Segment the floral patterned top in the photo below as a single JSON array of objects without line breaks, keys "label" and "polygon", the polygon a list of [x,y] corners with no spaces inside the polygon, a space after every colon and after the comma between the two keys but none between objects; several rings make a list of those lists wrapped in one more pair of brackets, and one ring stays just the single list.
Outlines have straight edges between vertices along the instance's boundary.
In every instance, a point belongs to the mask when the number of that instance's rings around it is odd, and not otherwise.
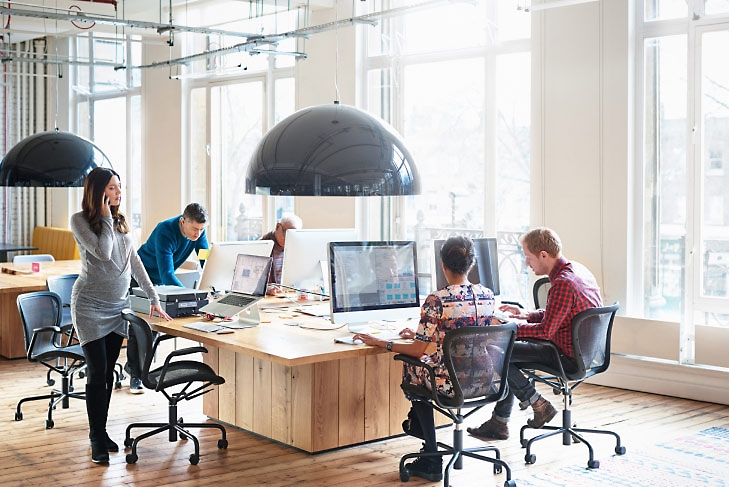
[{"label": "floral patterned top", "polygon": [[[435,372],[437,392],[450,397],[453,397],[453,388],[446,368],[443,363],[443,356],[442,345],[446,333],[450,330],[468,326],[487,326],[491,324],[495,307],[494,293],[489,289],[479,284],[468,284],[466,285],[451,285],[434,292],[427,297],[421,309],[421,317],[415,339],[427,342],[434,342],[436,347],[434,352],[424,355],[420,360],[432,366]],[[424,386],[430,388],[427,372],[421,367],[414,367],[405,363],[403,373],[403,381],[416,385]]]}]

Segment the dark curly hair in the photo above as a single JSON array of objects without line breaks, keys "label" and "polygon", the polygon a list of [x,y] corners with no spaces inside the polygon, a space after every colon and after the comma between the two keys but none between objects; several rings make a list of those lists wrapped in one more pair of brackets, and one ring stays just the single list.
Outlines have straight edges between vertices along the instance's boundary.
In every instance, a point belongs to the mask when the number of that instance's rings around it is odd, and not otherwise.
[{"label": "dark curly hair", "polygon": [[455,274],[464,275],[468,273],[475,261],[475,256],[474,245],[470,237],[458,236],[448,238],[441,248],[440,252],[441,260],[446,268]]}]

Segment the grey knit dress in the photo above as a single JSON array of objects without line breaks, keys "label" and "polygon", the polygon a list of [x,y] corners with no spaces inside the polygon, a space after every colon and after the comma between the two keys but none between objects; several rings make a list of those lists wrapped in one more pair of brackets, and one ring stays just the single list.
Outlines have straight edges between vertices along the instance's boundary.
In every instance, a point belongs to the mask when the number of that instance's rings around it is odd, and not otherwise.
[{"label": "grey knit dress", "polygon": [[127,337],[126,323],[121,316],[121,310],[131,307],[128,293],[132,274],[151,299],[152,304],[159,304],[159,299],[139,257],[129,234],[121,234],[114,229],[112,216],[101,218],[102,230],[100,236],[94,233],[83,213],[79,212],[71,217],[70,226],[78,246],[82,265],[79,276],[74,285],[71,298],[71,312],[81,346],[112,333]]}]

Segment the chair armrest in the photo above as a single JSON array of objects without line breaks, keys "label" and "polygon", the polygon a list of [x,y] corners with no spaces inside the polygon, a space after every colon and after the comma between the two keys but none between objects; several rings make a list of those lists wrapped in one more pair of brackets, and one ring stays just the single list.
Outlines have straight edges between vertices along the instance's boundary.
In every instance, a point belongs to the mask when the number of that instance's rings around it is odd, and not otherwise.
[{"label": "chair armrest", "polygon": [[504,300],[506,301],[501,301],[502,306],[503,304],[516,306],[521,309],[524,309],[524,306],[520,303],[516,301],[512,301]]},{"label": "chair armrest", "polygon": [[167,340],[177,338],[173,335],[160,333],[153,341],[152,354],[156,357],[157,348],[160,342]]},{"label": "chair armrest", "polygon": [[428,372],[429,380],[431,387],[429,391],[431,393],[431,397],[438,405],[439,403],[437,397],[436,386],[435,373],[432,367],[418,359],[404,354],[396,354],[394,357],[395,360],[399,360],[412,366],[420,368],[424,368]]},{"label": "chair armrest", "polygon": [[207,353],[207,349],[203,347],[190,347],[184,349],[174,350],[168,354],[162,367],[158,383],[162,383],[165,377],[169,366],[173,358],[186,355],[190,355],[196,353]]},{"label": "chair armrest", "polygon": [[[28,346],[28,350],[26,351],[28,360],[30,360],[31,352],[33,349],[39,333],[48,332],[52,332],[56,334],[61,334],[62,330],[57,326],[48,326],[44,327],[37,328],[33,330],[33,334],[31,338],[30,343]],[[55,339],[54,342],[55,345]]]},{"label": "chair armrest", "polygon": [[[561,377],[568,377],[564,369],[562,362],[560,358],[560,349],[552,342],[548,340],[539,339],[535,338],[523,337],[525,338],[518,338],[518,341],[540,344],[544,345],[547,349],[551,351],[553,358],[555,362],[558,366],[559,372]],[[534,368],[537,370],[543,370],[536,367]],[[518,363],[515,365],[519,366],[522,365]]]}]

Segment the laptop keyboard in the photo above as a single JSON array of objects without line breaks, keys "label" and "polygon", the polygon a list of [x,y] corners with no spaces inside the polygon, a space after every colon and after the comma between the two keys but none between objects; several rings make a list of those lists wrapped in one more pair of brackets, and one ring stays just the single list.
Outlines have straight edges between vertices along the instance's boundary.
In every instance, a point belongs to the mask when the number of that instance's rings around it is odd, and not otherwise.
[{"label": "laptop keyboard", "polygon": [[235,294],[228,294],[219,300],[218,303],[240,307],[245,307],[256,299],[252,297],[243,296]]}]

